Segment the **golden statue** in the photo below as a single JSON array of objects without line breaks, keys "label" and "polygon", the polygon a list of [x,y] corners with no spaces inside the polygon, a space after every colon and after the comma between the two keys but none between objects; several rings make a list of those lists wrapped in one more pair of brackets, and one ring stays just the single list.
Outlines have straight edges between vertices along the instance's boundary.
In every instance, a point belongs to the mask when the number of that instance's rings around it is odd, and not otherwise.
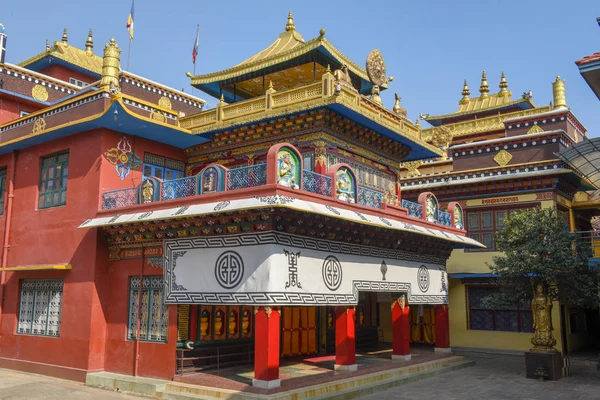
[{"label": "golden statue", "polygon": [[555,346],[557,342],[552,333],[553,329],[552,322],[552,299],[544,293],[544,287],[539,283],[536,288],[536,294],[532,300],[531,304],[532,308],[534,335],[530,342],[535,346],[530,350],[533,352],[555,352],[554,346]]},{"label": "golden statue", "polygon": [[341,69],[338,69],[334,71],[334,75],[336,82],[338,82],[345,85],[346,87],[353,88],[350,75],[348,70],[348,66],[346,64],[342,64]]},{"label": "golden statue", "polygon": [[388,186],[388,190],[385,193],[383,198],[383,202],[387,204],[395,205],[399,205],[399,202],[396,190],[396,184],[392,182],[390,182]]}]

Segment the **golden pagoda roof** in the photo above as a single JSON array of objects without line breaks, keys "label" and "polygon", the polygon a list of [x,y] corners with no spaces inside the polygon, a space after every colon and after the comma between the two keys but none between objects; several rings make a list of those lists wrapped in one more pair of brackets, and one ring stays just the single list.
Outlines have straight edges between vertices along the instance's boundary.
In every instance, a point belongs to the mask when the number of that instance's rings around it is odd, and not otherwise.
[{"label": "golden pagoda roof", "polygon": [[[102,71],[102,65],[103,61],[101,57],[93,53],[93,49],[89,47],[86,49],[80,49],[67,43],[66,28],[61,41],[55,41],[52,47],[47,46],[46,50],[18,64],[20,67],[26,67],[48,56],[51,56],[81,68],[94,74],[101,75]],[[89,36],[87,41],[91,40],[91,31]]]},{"label": "golden pagoda roof", "polygon": [[489,112],[504,109],[510,109],[515,108],[526,109],[537,108],[533,102],[530,94],[525,94],[520,98],[516,100],[511,100],[512,92],[508,90],[508,84],[503,72],[499,83],[500,91],[494,94],[488,94],[490,90],[487,81],[486,71],[483,70],[481,84],[479,90],[481,96],[473,97],[469,97],[470,91],[467,83],[465,79],[462,94],[463,96],[459,102],[459,108],[456,112],[448,114],[433,116],[428,116],[423,119],[434,125],[438,125],[442,120],[452,120],[459,117],[482,112]]},{"label": "golden pagoda roof", "polygon": [[368,82],[369,80],[366,70],[355,63],[344,55],[325,38],[325,30],[321,29],[319,36],[306,42],[300,33],[296,31],[291,12],[289,13],[286,29],[270,46],[255,55],[232,67],[221,71],[200,75],[187,74],[191,79],[191,85],[197,85],[208,84],[238,77],[298,58],[316,49],[322,47],[325,53],[329,54],[337,61],[348,66],[349,71]]}]

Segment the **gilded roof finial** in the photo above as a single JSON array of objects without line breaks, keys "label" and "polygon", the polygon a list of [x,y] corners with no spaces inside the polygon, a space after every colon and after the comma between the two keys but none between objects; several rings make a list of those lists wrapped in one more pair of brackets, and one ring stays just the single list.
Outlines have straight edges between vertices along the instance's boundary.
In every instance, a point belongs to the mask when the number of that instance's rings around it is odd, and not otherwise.
[{"label": "gilded roof finial", "polygon": [[85,43],[86,49],[86,53],[93,53],[93,38],[92,29],[90,29],[89,32],[87,39]]},{"label": "gilded roof finial", "polygon": [[510,94],[508,90],[507,91],[508,85],[507,80],[506,80],[504,72],[502,72],[501,78],[499,86],[500,88],[499,95],[502,97]]},{"label": "gilded roof finial", "polygon": [[557,76],[555,82],[552,83],[553,91],[554,109],[567,109],[566,97],[565,88],[565,84],[564,80],[561,80],[560,76]]},{"label": "gilded roof finial", "polygon": [[66,45],[68,42],[68,40],[67,31],[66,26],[63,31],[62,39],[61,39],[64,44]]},{"label": "gilded roof finial", "polygon": [[401,102],[401,98],[396,92],[395,94],[395,102],[393,107],[393,111],[397,114],[405,116],[407,116],[407,112],[406,108],[402,107],[400,103]]},{"label": "gilded roof finial", "polygon": [[45,49],[47,52],[51,52],[52,50],[52,46],[51,48],[50,43],[48,39],[46,39],[46,44]]},{"label": "gilded roof finial", "polygon": [[289,11],[288,16],[288,20],[285,29],[287,31],[294,31],[295,29],[295,25],[293,19],[292,11]]},{"label": "gilded roof finial", "polygon": [[486,71],[484,70],[482,74],[482,76],[480,88],[479,90],[481,94],[481,97],[487,97],[489,91],[490,91],[487,81]]},{"label": "gilded roof finial", "polygon": [[463,89],[461,93],[463,96],[459,103],[460,104],[465,104],[469,103],[470,100],[469,95],[470,97],[470,92],[466,79],[464,81]]},{"label": "gilded roof finial", "polygon": [[112,92],[119,90],[120,86],[119,82],[120,66],[120,56],[121,50],[116,43],[114,38],[110,38],[110,43],[105,45],[104,51],[101,82],[99,86],[101,88],[110,88]]},{"label": "gilded roof finial", "polygon": [[322,27],[319,33],[321,35],[318,37],[322,38],[324,37],[326,32],[324,26],[323,29]]}]

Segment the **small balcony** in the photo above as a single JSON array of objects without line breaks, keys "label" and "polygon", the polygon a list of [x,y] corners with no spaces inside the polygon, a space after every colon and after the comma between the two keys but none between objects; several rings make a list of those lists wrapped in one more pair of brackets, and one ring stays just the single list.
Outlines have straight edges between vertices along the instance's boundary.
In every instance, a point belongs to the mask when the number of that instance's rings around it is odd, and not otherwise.
[{"label": "small balcony", "polygon": [[196,175],[174,180],[165,181],[152,177],[145,177],[139,186],[105,192],[102,195],[102,210],[110,210],[139,205],[195,197],[201,198],[207,195],[221,192],[223,197],[230,193],[237,192],[269,185],[278,185],[300,192],[311,193],[313,198],[325,202],[336,201],[359,205],[375,209],[397,209],[402,215],[458,229],[463,229],[463,211],[457,203],[450,203],[448,212],[439,210],[438,201],[432,193],[422,193],[417,203],[400,198],[399,187],[384,192],[358,185],[354,170],[347,164],[337,164],[330,167],[326,174],[322,174],[302,168],[303,162],[301,154],[290,144],[284,143],[272,146],[267,155],[266,162],[254,165],[230,168],[217,164],[208,165]]}]

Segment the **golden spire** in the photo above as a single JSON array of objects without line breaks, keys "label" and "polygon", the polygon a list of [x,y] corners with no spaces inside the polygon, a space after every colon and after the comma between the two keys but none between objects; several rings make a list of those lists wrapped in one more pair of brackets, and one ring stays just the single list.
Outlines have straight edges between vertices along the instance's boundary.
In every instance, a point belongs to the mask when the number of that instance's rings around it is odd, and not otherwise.
[{"label": "golden spire", "polygon": [[506,79],[505,76],[504,72],[502,72],[501,78],[499,86],[500,87],[499,96],[503,97],[509,95],[510,95],[510,93],[507,88],[508,88],[508,84]]},{"label": "golden spire", "polygon": [[465,104],[469,103],[470,100],[469,95],[470,97],[470,92],[466,79],[464,81],[463,89],[461,93],[463,96],[461,100],[460,99],[459,104]]},{"label": "golden spire", "polygon": [[285,29],[287,31],[294,31],[295,29],[295,27],[293,19],[292,11],[289,11],[288,16],[288,20]]},{"label": "golden spire", "polygon": [[93,38],[92,29],[90,29],[89,32],[87,39],[85,43],[86,49],[86,53],[93,53]]},{"label": "golden spire", "polygon": [[120,56],[121,50],[115,42],[115,38],[111,38],[110,43],[105,45],[104,51],[101,82],[99,88],[110,88],[111,90],[120,88],[119,80],[120,68]]},{"label": "golden spire", "polygon": [[63,31],[62,39],[61,39],[64,45],[67,45],[68,41],[67,31],[66,26]]},{"label": "golden spire", "polygon": [[555,82],[552,83],[553,89],[553,93],[554,109],[566,109],[567,107],[565,89],[565,81],[561,80],[560,76],[557,76]]},{"label": "golden spire", "polygon": [[482,76],[480,88],[479,90],[481,94],[481,97],[487,97],[489,91],[490,91],[487,80],[486,71],[484,70],[482,74]]}]

